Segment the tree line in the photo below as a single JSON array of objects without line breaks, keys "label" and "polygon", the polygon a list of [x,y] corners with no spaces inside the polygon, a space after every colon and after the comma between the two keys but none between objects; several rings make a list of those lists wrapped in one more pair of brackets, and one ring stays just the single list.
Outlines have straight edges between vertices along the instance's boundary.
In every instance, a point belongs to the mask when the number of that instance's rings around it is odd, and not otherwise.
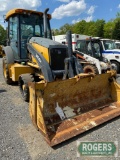
[{"label": "tree line", "polygon": [[111,20],[107,22],[106,23],[104,19],[99,19],[95,21],[86,22],[85,20],[80,21],[74,24],[68,24],[68,23],[64,25],[58,29],[52,29],[53,34],[56,35],[67,34],[65,33],[69,30],[71,30],[72,33],[81,34],[95,37],[99,37],[113,39],[120,40],[120,12],[118,12],[115,19],[111,19]]}]

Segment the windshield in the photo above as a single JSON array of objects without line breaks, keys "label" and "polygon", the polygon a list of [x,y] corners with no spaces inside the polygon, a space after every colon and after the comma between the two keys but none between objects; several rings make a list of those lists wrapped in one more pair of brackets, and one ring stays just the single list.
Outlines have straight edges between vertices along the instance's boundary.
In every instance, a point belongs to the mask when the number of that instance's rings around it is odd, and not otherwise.
[{"label": "windshield", "polygon": [[89,42],[88,40],[87,45],[88,54],[94,57],[95,58],[100,59],[101,57],[101,53],[100,46],[99,42],[91,41]]},{"label": "windshield", "polygon": [[111,40],[103,40],[103,42],[105,50],[109,50],[116,49],[117,48],[115,42]]},{"label": "windshield", "polygon": [[[20,23],[21,27],[20,25],[21,31],[21,39],[26,39],[31,36],[37,36],[44,37],[44,30],[43,17],[38,16],[40,15],[34,14],[30,14],[32,15],[20,15]],[[47,32],[47,38],[51,38],[50,26],[49,25],[49,21],[48,19]]]},{"label": "windshield", "polygon": [[118,49],[120,49],[120,43],[116,43],[117,50]]}]

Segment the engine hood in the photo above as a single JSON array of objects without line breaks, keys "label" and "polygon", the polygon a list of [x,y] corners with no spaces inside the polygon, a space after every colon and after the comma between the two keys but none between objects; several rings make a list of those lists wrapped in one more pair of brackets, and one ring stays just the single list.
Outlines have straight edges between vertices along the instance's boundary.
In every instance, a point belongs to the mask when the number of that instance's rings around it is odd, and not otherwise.
[{"label": "engine hood", "polygon": [[44,47],[49,48],[67,48],[67,46],[60,43],[47,38],[37,37],[32,37],[29,42],[30,43],[36,43]]}]

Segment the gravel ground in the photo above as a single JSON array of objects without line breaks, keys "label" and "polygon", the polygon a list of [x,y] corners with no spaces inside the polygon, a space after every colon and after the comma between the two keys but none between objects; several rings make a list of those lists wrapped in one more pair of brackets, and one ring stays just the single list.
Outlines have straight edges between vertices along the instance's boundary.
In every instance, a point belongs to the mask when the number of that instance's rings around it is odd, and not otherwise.
[{"label": "gravel ground", "polygon": [[[55,160],[90,160],[120,160],[120,157],[114,158],[116,157],[101,157],[103,158],[98,157],[94,158],[95,157],[77,157],[77,140],[82,141],[117,141],[119,146],[119,157],[120,155],[120,118],[118,117],[87,132],[86,132],[60,144],[53,148],[49,147],[45,140],[43,138],[41,134],[37,131],[36,130],[32,124],[29,115],[28,107],[28,103],[24,102],[21,98],[21,96],[17,85],[13,85],[13,86],[5,84],[2,73],[2,59],[0,59],[0,160]],[[120,82],[120,78],[118,74],[118,82]]]}]

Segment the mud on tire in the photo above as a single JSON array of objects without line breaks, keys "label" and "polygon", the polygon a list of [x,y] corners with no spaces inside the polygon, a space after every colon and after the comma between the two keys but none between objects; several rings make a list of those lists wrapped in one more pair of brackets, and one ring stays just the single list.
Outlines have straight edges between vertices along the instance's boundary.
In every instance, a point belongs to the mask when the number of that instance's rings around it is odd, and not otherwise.
[{"label": "mud on tire", "polygon": [[99,74],[97,67],[93,65],[85,65],[83,69],[84,73],[90,73]]}]

